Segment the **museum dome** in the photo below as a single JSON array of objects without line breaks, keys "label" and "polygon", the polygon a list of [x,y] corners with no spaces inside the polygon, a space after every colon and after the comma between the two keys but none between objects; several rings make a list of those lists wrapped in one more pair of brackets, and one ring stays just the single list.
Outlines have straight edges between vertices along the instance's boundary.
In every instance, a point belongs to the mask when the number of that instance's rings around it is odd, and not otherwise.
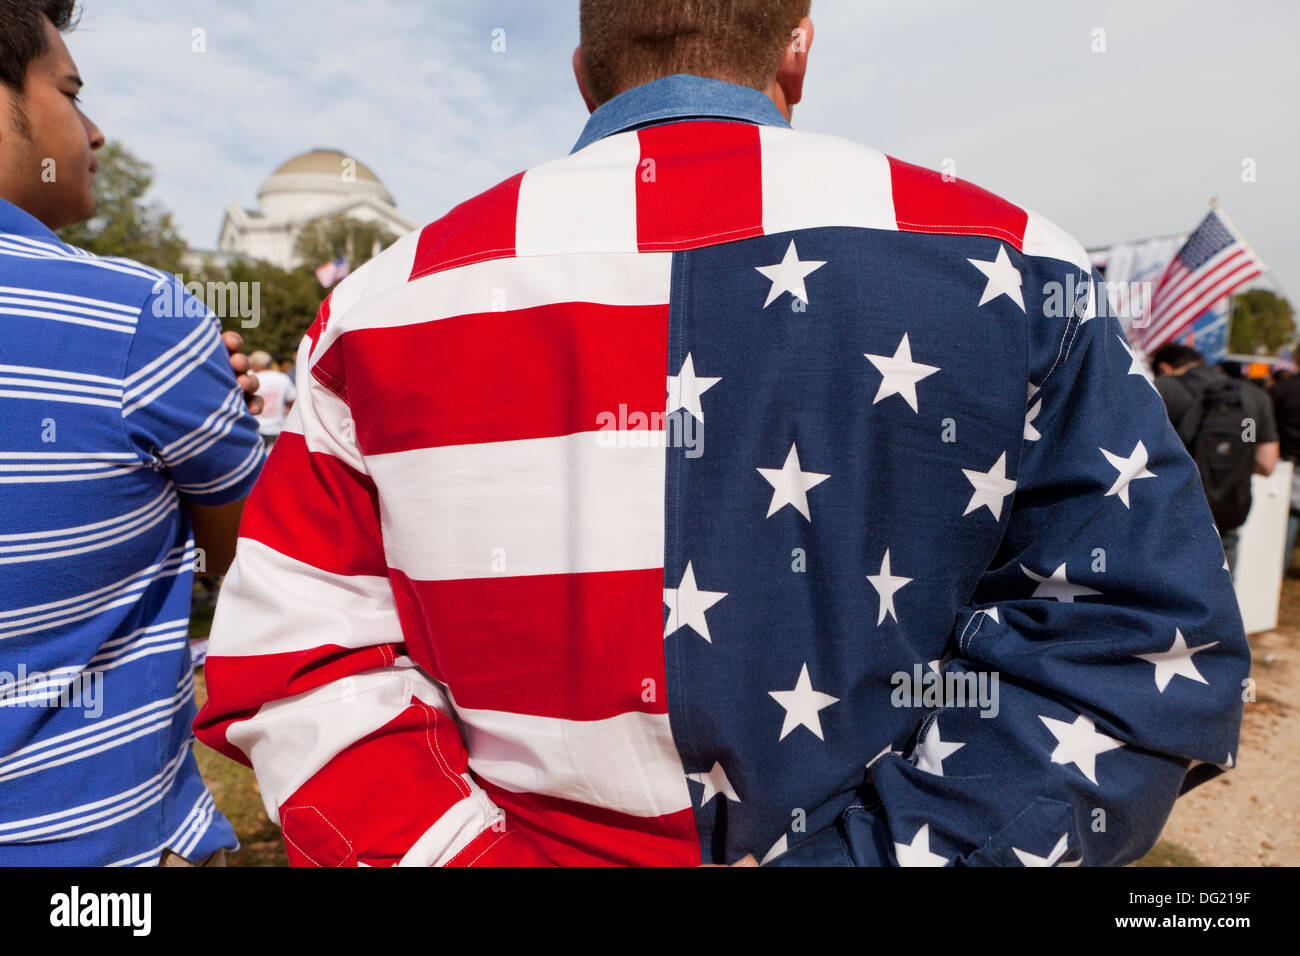
[{"label": "museum dome", "polygon": [[274,217],[287,216],[295,219],[332,206],[350,197],[368,196],[395,207],[393,198],[376,174],[365,163],[337,149],[317,148],[293,157],[281,164],[261,186],[258,197],[262,213]]}]

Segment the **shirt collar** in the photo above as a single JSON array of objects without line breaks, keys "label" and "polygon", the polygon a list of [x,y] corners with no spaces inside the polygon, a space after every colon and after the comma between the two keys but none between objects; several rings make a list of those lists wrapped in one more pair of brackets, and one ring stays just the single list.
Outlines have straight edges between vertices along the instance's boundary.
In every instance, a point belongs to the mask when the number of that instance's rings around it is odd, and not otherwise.
[{"label": "shirt collar", "polygon": [[0,232],[14,234],[56,243],[62,245],[62,240],[51,230],[24,210],[7,200],[0,198]]},{"label": "shirt collar", "polygon": [[789,127],[789,123],[768,96],[753,88],[690,74],[673,74],[633,88],[609,100],[593,112],[574,148],[575,152],[606,136],[663,122],[706,118],[732,120],[763,125]]}]

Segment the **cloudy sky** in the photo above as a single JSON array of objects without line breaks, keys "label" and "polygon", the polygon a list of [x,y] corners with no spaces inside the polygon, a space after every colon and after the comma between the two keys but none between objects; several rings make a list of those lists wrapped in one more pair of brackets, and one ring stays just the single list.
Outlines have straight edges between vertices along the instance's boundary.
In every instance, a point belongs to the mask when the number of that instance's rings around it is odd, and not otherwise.
[{"label": "cloudy sky", "polygon": [[[932,169],[951,158],[957,174],[1050,217],[1090,246],[1191,230],[1216,195],[1292,297],[1300,296],[1300,173],[1294,99],[1300,88],[1300,2],[1281,0],[813,0],[815,34],[804,101],[795,111],[795,126],[851,138]],[[228,202],[254,206],[259,185],[285,159],[316,146],[338,148],[374,168],[408,216],[424,223],[458,202],[521,169],[569,151],[586,118],[568,63],[578,37],[576,0],[84,0],[83,23],[67,42],[87,82],[84,107],[110,138],[118,139],[156,168],[155,197],[172,210],[189,243],[211,249]],[[504,29],[505,53],[492,52],[493,30]],[[1242,181],[1246,160],[1254,160],[1255,182]],[[205,52],[195,52],[195,30],[201,30]]]}]

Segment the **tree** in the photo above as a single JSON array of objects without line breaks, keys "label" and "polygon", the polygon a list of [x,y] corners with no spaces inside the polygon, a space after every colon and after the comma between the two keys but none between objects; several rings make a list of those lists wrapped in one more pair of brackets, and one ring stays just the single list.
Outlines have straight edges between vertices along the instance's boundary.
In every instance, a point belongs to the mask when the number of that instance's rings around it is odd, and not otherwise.
[{"label": "tree", "polygon": [[1293,308],[1287,300],[1266,289],[1253,289],[1236,296],[1230,336],[1230,351],[1239,354],[1275,354],[1281,347],[1294,339],[1296,330]]},{"label": "tree", "polygon": [[295,253],[304,264],[314,269],[320,265],[344,256],[353,271],[398,238],[390,232],[380,223],[360,220],[344,216],[312,221],[301,230],[295,245]]},{"label": "tree", "polygon": [[[207,306],[220,317],[224,328],[238,332],[244,339],[246,351],[265,350],[278,359],[292,359],[305,333],[315,318],[319,307],[326,294],[311,269],[303,267],[287,270],[261,260],[237,260],[224,268],[208,266],[187,278],[204,284]],[[233,302],[239,302],[239,308],[232,307]]]},{"label": "tree", "polygon": [[89,220],[66,227],[58,233],[64,241],[99,255],[131,258],[169,273],[177,273],[186,244],[173,224],[171,214],[156,202],[146,203],[143,199],[153,182],[153,167],[137,157],[119,142],[111,142],[98,151],[99,169],[96,177],[97,209]]}]

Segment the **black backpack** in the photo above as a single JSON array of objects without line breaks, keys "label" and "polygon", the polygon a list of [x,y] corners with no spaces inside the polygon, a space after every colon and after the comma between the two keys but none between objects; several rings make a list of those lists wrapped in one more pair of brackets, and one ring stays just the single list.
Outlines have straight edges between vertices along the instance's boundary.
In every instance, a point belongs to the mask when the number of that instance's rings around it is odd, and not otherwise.
[{"label": "black backpack", "polygon": [[1255,461],[1255,443],[1243,440],[1243,420],[1250,417],[1244,389],[1250,386],[1226,376],[1197,387],[1182,381],[1192,396],[1192,403],[1175,428],[1197,466],[1215,523],[1221,533],[1234,530],[1244,523],[1251,507],[1251,484]]}]

